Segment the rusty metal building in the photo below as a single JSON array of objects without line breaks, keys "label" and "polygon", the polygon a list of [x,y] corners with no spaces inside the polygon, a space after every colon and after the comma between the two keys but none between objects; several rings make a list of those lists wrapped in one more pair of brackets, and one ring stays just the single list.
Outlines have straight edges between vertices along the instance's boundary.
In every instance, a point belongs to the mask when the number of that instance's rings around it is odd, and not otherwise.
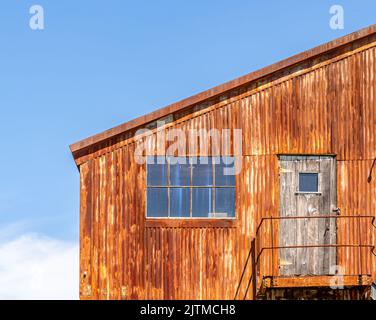
[{"label": "rusty metal building", "polygon": [[[88,299],[370,299],[372,285],[376,280],[375,234],[376,192],[376,24],[211,89],[71,145],[71,150],[80,173],[80,298]],[[193,129],[241,129],[241,152],[235,150],[235,141],[230,141],[231,148],[222,152],[221,156],[240,157],[242,166],[232,181],[219,176],[214,165],[155,165],[135,162],[135,153],[141,144],[147,145],[143,155],[164,157],[171,142],[159,144],[158,131],[168,136],[176,128],[187,134]],[[214,153],[209,147],[208,152],[191,153],[186,149],[186,157],[202,156],[213,162]],[[184,175],[187,182],[177,189],[174,178],[182,181]]]}]

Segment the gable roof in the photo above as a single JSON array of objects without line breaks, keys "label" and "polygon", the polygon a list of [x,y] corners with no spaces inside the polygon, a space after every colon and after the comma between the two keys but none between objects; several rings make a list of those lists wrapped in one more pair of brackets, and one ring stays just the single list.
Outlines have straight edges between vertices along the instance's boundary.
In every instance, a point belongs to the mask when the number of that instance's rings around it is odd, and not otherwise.
[{"label": "gable roof", "polygon": [[307,60],[318,56],[356,41],[374,34],[376,34],[376,24],[373,25],[329,42],[293,56],[268,66],[235,79],[202,92],[147,114],[139,117],[115,127],[70,145],[70,149],[75,159],[91,147],[123,134],[128,131],[142,126],[162,118],[172,113],[186,109],[197,104],[213,98],[237,88],[255,81],[287,68],[289,68]]}]

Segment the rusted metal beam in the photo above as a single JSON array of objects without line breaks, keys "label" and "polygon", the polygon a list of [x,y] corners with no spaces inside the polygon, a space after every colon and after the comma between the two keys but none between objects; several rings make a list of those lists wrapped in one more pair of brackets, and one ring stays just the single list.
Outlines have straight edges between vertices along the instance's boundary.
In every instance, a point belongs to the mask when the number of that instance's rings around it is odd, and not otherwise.
[{"label": "rusted metal beam", "polygon": [[327,276],[307,276],[285,277],[265,277],[263,280],[263,286],[266,288],[287,288],[310,287],[321,287],[342,286],[346,287],[355,286],[370,286],[372,283],[372,277],[369,275],[329,275]]}]

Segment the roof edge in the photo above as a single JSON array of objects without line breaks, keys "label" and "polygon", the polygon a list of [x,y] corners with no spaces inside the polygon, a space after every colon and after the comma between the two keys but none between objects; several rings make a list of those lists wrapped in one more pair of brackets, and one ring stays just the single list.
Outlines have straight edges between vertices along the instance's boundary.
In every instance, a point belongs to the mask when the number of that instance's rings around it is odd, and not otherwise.
[{"label": "roof edge", "polygon": [[270,65],[258,70],[219,85],[157,110],[129,121],[117,126],[82,140],[70,145],[70,149],[75,159],[77,158],[76,155],[84,149],[96,144],[100,143],[143,125],[159,119],[173,113],[205,101],[249,83],[302,62],[343,46],[376,33],[376,23],[363,29],[333,40]]}]

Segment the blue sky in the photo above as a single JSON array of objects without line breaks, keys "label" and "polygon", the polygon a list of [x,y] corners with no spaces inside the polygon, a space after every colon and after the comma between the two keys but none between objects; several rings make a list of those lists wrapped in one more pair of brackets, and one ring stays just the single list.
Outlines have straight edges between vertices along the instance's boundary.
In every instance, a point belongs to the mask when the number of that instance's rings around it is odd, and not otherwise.
[{"label": "blue sky", "polygon": [[[114,1],[48,1],[2,0],[0,7],[0,35],[1,39],[0,62],[0,137],[2,153],[0,159],[0,232],[0,243],[10,236],[34,233],[62,241],[78,242],[79,176],[68,147],[72,143],[143,114],[310,48],[375,23],[376,1],[364,1],[239,1],[210,0],[206,1]],[[29,7],[34,4],[42,5],[45,12],[45,30],[35,32],[29,28]],[[333,30],[329,28],[329,7],[334,4],[343,5],[345,12],[345,30]]]}]

